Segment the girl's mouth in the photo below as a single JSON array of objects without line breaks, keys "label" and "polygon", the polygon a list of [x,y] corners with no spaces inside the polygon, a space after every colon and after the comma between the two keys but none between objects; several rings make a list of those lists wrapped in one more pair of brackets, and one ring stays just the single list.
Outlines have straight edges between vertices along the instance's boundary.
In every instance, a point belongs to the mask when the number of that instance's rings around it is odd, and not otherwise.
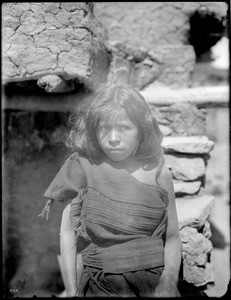
[{"label": "girl's mouth", "polygon": [[108,148],[108,151],[111,152],[123,152],[123,149],[117,148]]}]

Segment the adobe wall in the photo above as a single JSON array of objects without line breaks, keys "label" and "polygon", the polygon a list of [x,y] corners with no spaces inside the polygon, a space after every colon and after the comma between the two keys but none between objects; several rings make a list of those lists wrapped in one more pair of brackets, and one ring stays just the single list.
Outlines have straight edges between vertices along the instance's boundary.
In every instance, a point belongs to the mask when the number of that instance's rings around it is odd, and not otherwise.
[{"label": "adobe wall", "polygon": [[210,11],[215,13],[219,18],[227,15],[227,4],[216,2],[109,2],[96,2],[94,8],[94,13],[96,17],[108,30],[109,40],[112,45],[113,58],[110,67],[110,71],[108,77],[108,82],[124,82],[133,84],[139,89],[143,89],[154,83],[156,86],[163,85],[174,88],[189,87],[191,86],[196,57],[194,49],[189,43],[190,17],[201,5],[206,5]]},{"label": "adobe wall", "polygon": [[108,30],[110,41],[119,41],[123,43],[138,47],[141,46],[149,50],[156,46],[168,45],[188,45],[189,16],[197,10],[202,5],[206,5],[208,8],[222,16],[227,14],[227,4],[223,2],[153,2],[95,2],[94,9],[94,13],[96,17]]}]

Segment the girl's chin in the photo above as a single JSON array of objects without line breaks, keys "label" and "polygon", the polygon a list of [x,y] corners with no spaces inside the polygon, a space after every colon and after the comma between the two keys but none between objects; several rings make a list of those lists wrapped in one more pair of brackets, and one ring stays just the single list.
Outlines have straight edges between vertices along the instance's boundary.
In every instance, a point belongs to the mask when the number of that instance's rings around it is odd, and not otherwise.
[{"label": "girl's chin", "polygon": [[116,156],[112,155],[114,156],[108,156],[112,161],[117,162],[122,162],[126,161],[126,158]]},{"label": "girl's chin", "polygon": [[131,157],[132,156],[128,156],[120,155],[116,153],[117,154],[109,154],[111,155],[106,154],[106,155],[111,161],[119,163],[125,163],[129,161],[130,161]]},{"label": "girl's chin", "polygon": [[107,157],[111,160],[115,162],[121,162],[126,160],[127,158],[126,154],[125,156],[124,153],[120,152],[118,152],[114,151],[116,152],[105,153]]}]

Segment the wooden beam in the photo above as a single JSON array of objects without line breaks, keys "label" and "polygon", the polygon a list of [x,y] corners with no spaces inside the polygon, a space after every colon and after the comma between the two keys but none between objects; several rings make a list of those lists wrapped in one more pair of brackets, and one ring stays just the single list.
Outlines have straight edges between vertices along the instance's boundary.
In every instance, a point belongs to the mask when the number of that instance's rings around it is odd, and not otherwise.
[{"label": "wooden beam", "polygon": [[229,100],[229,86],[207,86],[205,87],[200,87],[183,89],[179,89],[157,88],[150,88],[145,91],[141,91],[141,93],[144,97],[149,105],[160,106],[169,106],[175,103],[180,103],[178,102],[187,103],[191,103],[196,105],[199,107],[211,108],[214,107],[227,107]]},{"label": "wooden beam", "polygon": [[[146,91],[141,91],[141,93],[145,98],[147,102],[150,106],[169,106],[177,102],[194,104],[200,107],[210,108],[215,107],[228,107],[229,97],[229,86],[223,86],[211,87],[201,87],[175,90],[166,88],[157,88],[149,89]],[[9,97],[3,94],[2,97],[2,109],[12,109],[36,111],[55,111],[60,112],[73,110],[89,95],[82,92],[75,94],[38,95],[24,96],[20,95]]]},{"label": "wooden beam", "polygon": [[35,111],[40,111],[65,112],[72,111],[89,96],[89,94],[81,93],[76,94],[72,94],[40,95],[32,95],[28,96],[22,95],[16,95],[9,97],[2,95],[2,109],[24,110]]}]

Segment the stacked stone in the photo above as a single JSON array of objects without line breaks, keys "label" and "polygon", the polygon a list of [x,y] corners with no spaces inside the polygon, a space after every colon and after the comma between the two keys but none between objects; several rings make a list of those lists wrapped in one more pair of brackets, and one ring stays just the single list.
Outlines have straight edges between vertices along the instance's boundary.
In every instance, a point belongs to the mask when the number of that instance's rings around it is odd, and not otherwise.
[{"label": "stacked stone", "polygon": [[[119,41],[116,41],[111,43],[112,59],[108,76],[107,83],[128,83],[134,85],[141,90],[147,87],[154,82],[156,85],[163,84],[169,87],[177,88],[182,86],[186,87],[190,85],[191,77],[195,63],[195,54],[192,46],[188,45],[160,46],[152,47],[150,51],[149,48],[131,46]],[[185,66],[183,68],[178,66]]]},{"label": "stacked stone", "polygon": [[[155,109],[156,114],[160,117],[159,122],[164,134],[164,137],[162,145],[165,151],[165,157],[166,163],[172,174],[176,198],[176,202],[183,253],[183,276],[184,280],[197,286],[202,286],[206,287],[206,283],[214,283],[214,277],[210,262],[210,256],[213,248],[210,239],[211,235],[209,217],[214,204],[214,197],[204,194],[204,189],[207,161],[209,157],[209,153],[213,148],[213,142],[203,135],[204,127],[205,113],[191,104],[175,104],[167,108],[160,107]],[[170,114],[172,119],[167,118]]]}]

